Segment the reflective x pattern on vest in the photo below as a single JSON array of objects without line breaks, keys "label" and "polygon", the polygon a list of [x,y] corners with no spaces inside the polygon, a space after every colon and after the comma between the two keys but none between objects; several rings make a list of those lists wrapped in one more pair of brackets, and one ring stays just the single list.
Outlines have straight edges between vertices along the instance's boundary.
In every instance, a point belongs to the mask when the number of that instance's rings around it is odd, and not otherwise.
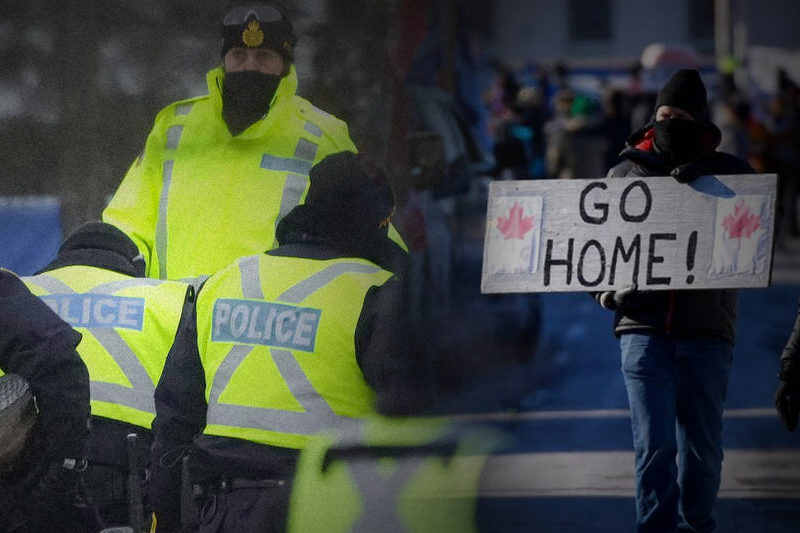
[{"label": "reflective x pattern on vest", "polygon": [[[354,533],[373,533],[377,531],[388,533],[411,533],[400,514],[401,494],[405,486],[420,470],[426,461],[426,457],[406,457],[401,460],[392,460],[392,465],[384,465],[379,459],[361,458],[347,461],[347,465],[360,496],[362,504],[360,515],[350,531]],[[393,466],[392,472],[381,472],[383,466]]]},{"label": "reflective x pattern on vest", "polygon": [[[209,396],[207,415],[207,423],[236,427],[257,429],[302,435],[313,435],[331,426],[338,418],[325,400],[315,388],[290,350],[273,348],[269,352],[285,383],[295,398],[303,408],[304,412],[226,404],[219,402],[220,395],[226,388],[239,366],[254,348],[254,345],[234,345],[216,371]],[[284,292],[277,300],[289,304],[298,304],[342,275],[353,273],[373,274],[381,270],[377,266],[351,262],[342,262],[333,265],[299,282]],[[239,264],[243,297],[251,299],[264,299],[259,268],[259,256],[250,256],[240,259]]]},{"label": "reflective x pattern on vest", "polygon": [[[99,381],[92,379],[90,383],[90,396],[92,400],[122,405],[155,415],[154,397],[155,384],[136,355],[110,323],[106,325],[86,327],[78,324],[94,337],[113,359],[130,383],[132,389],[118,384]],[[139,278],[112,281],[93,288],[86,294],[97,295],[112,294],[127,287],[146,286],[154,286],[164,283],[160,280]],[[54,298],[80,296],[74,290],[57,278],[46,274],[35,276],[35,282],[51,293],[49,296]]]}]

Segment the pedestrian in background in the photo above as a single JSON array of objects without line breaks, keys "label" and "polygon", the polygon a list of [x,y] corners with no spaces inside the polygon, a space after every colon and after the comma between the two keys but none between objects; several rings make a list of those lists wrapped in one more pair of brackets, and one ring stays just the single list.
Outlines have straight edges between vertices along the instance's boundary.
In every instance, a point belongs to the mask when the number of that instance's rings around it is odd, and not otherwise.
[{"label": "pedestrian in background", "polygon": [[[604,307],[615,310],[614,331],[620,340],[622,367],[630,408],[635,451],[637,531],[641,533],[710,532],[716,527],[712,514],[720,484],[723,454],[722,437],[722,415],[734,350],[738,296],[737,290],[702,290],[638,291],[632,286],[618,291],[598,292],[595,296]],[[653,121],[632,135],[621,155],[624,161],[610,170],[608,177],[634,176],[655,179],[674,179],[681,183],[689,183],[701,175],[747,174],[755,172],[748,163],[732,155],[716,151],[721,137],[719,129],[710,122],[706,90],[698,70],[686,69],[675,72],[658,93]]]}]

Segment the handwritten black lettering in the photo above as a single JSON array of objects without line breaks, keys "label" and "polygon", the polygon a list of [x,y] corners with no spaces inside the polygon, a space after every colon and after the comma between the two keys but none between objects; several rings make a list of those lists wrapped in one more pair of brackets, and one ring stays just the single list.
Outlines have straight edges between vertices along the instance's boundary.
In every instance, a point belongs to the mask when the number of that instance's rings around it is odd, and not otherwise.
[{"label": "handwritten black lettering", "polygon": [[622,239],[619,235],[616,239],[612,256],[609,279],[609,284],[614,285],[616,276],[617,261],[619,257],[626,263],[634,259],[633,273],[632,278],[632,283],[638,284],[638,276],[640,263],[641,245],[641,235],[637,234],[631,242],[630,246],[626,251]]},{"label": "handwritten black lettering", "polygon": [[549,287],[551,276],[551,266],[564,266],[567,268],[566,281],[566,285],[571,285],[573,264],[573,256],[574,238],[570,238],[568,241],[567,255],[566,259],[554,259],[552,255],[553,253],[553,239],[548,239],[547,241],[544,268],[544,285]]},{"label": "handwritten black lettering", "polygon": [[653,277],[653,264],[664,263],[664,257],[662,256],[656,255],[656,247],[657,241],[664,240],[676,240],[676,233],[654,233],[649,236],[648,264],[647,265],[647,278],[646,283],[648,286],[659,285],[670,285],[671,281],[671,277]]},{"label": "handwritten black lettering", "polygon": [[594,181],[582,190],[580,198],[580,215],[583,221],[590,224],[597,224],[597,225],[605,223],[608,219],[609,206],[608,203],[601,203],[597,202],[593,204],[594,209],[599,210],[602,214],[599,216],[590,216],[586,210],[586,197],[592,190],[597,189],[605,190],[608,188],[607,184],[599,181]]},{"label": "handwritten black lettering", "polygon": [[[592,239],[587,241],[581,250],[578,264],[577,273],[578,280],[581,285],[587,287],[593,287],[598,285],[604,280],[606,267],[605,252],[599,241]],[[595,248],[598,254],[599,272],[597,276],[594,280],[587,280],[583,275],[587,251],[591,248]]]},{"label": "handwritten black lettering", "polygon": [[[652,205],[652,194],[647,185],[643,180],[639,180],[632,183],[626,187],[621,196],[620,207],[620,214],[625,222],[642,222],[648,218]],[[641,189],[641,190],[644,195],[645,205],[641,213],[637,215],[630,214],[627,210],[627,203],[630,193],[637,188]]]}]

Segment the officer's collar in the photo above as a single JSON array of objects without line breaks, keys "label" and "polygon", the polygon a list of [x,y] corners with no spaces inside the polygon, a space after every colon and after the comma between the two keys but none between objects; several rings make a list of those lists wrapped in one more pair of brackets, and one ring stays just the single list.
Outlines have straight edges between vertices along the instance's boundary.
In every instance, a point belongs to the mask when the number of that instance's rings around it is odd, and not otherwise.
[{"label": "officer's collar", "polygon": [[59,253],[55,259],[45,267],[36,274],[38,274],[64,267],[75,266],[93,267],[111,271],[128,276],[135,277],[143,277],[143,272],[132,262],[120,254],[108,250],[94,249],[77,249]]}]

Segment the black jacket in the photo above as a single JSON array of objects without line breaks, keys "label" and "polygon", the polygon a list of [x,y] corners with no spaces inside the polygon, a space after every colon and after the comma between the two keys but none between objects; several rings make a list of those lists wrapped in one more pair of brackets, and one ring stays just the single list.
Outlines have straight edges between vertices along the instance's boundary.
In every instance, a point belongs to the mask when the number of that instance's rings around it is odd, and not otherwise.
[{"label": "black jacket", "polygon": [[5,373],[16,373],[27,379],[35,396],[39,412],[36,433],[44,439],[44,452],[47,458],[53,460],[84,457],[90,411],[89,376],[85,365],[75,350],[82,336],[62,320],[45,304],[30,292],[21,280],[12,273],[0,269],[0,368]]},{"label": "black jacket", "polygon": [[[738,291],[728,289],[703,290],[640,291],[624,309],[615,313],[615,335],[626,332],[651,331],[681,338],[696,337],[717,338],[734,344],[738,301]],[[653,142],[654,134],[653,126],[650,124],[630,136],[620,156],[625,160],[608,171],[608,177],[662,177],[654,179],[667,179],[671,176],[682,183],[687,183],[702,175],[726,175],[755,173],[754,169],[744,160],[729,154],[716,151],[721,138],[719,129],[711,123],[707,125],[705,140],[701,155],[686,164],[673,168],[667,165],[657,152]]]},{"label": "black jacket", "polygon": [[780,361],[781,365],[781,377],[787,379],[792,376],[796,379],[800,378],[800,306],[799,304],[797,317],[790,336],[782,353]]}]

